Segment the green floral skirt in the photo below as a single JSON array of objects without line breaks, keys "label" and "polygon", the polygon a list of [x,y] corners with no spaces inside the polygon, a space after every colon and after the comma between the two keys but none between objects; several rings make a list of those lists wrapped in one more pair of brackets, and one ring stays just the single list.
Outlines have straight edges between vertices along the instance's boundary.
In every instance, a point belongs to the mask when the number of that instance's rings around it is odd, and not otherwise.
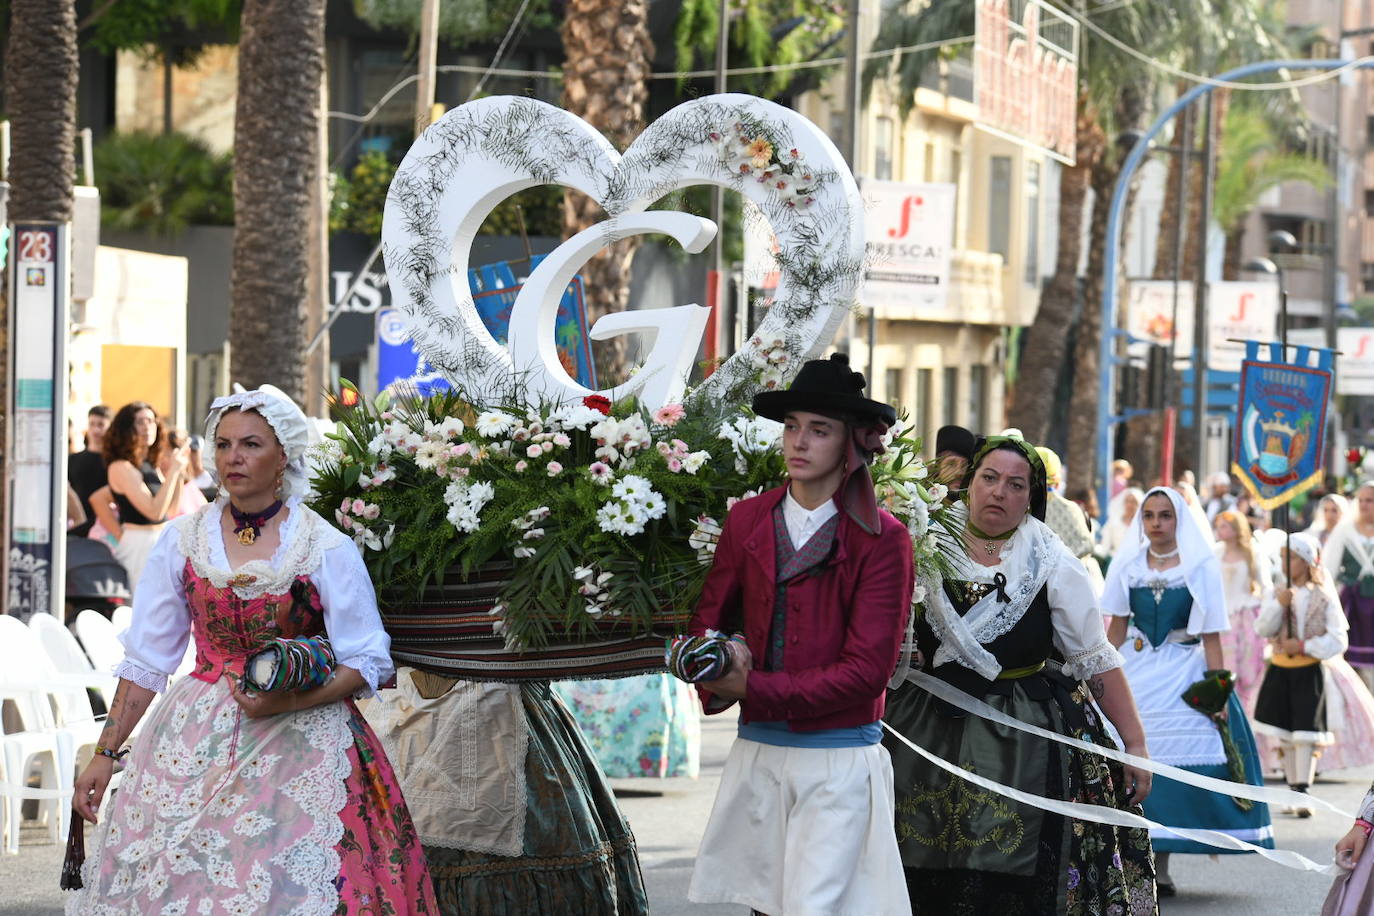
[{"label": "green floral skirt", "polygon": [[[883,740],[892,756],[895,778],[897,831],[913,912],[955,916],[996,913],[1000,916],[1068,914],[1072,916],[1151,916],[1157,912],[1154,865],[1147,831],[1083,822],[1042,811],[979,788],[931,764],[889,735]],[[1102,758],[958,711],[913,684],[906,684],[888,695],[886,722],[929,752],[988,779],[1048,798],[1126,808],[1121,767]],[[997,682],[983,700],[1022,722],[1107,746],[1114,746],[1080,684],[1045,671],[1020,680]]]},{"label": "green floral skirt", "polygon": [[597,914],[601,916],[638,916],[649,911],[633,836],[606,781],[570,713],[545,682],[520,685],[530,735],[526,760],[527,807],[523,855],[514,857],[435,847],[424,848],[441,913],[468,916],[529,916],[533,914]]}]

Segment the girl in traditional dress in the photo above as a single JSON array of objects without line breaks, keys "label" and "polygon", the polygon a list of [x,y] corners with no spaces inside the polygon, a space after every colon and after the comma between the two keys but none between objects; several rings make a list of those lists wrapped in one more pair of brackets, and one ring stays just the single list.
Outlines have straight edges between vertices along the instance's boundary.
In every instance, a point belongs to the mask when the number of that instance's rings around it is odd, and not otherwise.
[{"label": "girl in traditional dress", "polygon": [[1324,547],[1333,531],[1345,520],[1349,510],[1349,501],[1342,495],[1335,493],[1322,496],[1311,524],[1305,532],[1317,537],[1320,544]]},{"label": "girl in traditional dress", "polygon": [[[1321,548],[1315,537],[1302,533],[1289,536],[1286,569],[1291,586],[1277,589],[1267,600],[1255,627],[1258,633],[1272,640],[1272,652],[1254,714],[1255,730],[1277,740],[1287,783],[1292,790],[1305,793],[1315,778],[1317,758],[1334,740],[1328,725],[1323,659],[1338,657],[1345,649],[1347,627],[1338,597],[1317,563]],[[1302,805],[1291,812],[1301,817],[1311,817],[1312,808]]]},{"label": "girl in traditional dress", "polygon": [[1359,813],[1353,826],[1335,846],[1336,863],[1347,871],[1337,878],[1325,903],[1321,916],[1365,916],[1374,911],[1374,844],[1368,841],[1374,826],[1374,784],[1359,806]]},{"label": "girl in traditional dress", "polygon": [[[194,671],[172,685],[139,734],[119,790],[106,808],[83,874],[84,888],[68,902],[67,913],[149,914],[158,913],[436,913],[435,901],[419,843],[390,765],[353,702],[392,674],[388,637],[381,625],[372,584],[355,544],[304,505],[307,421],[295,404],[275,388],[266,387],[215,400],[208,420],[206,440],[214,443],[216,469],[225,493],[217,501],[170,524],[150,554],[117,674],[120,680],[97,754],[76,781],[74,805],[80,815],[93,824],[124,742],[179,664],[192,632],[197,654]],[[251,692],[242,683],[245,661],[276,637],[328,635],[337,663],[326,684],[302,691]]]},{"label": "girl in traditional dress", "polygon": [[[1221,636],[1229,627],[1219,563],[1198,520],[1175,490],[1158,486],[1147,493],[1131,533],[1109,568],[1102,604],[1113,618],[1108,634],[1125,659],[1124,669],[1137,703],[1153,759],[1216,778],[1229,779],[1226,755],[1217,725],[1185,702],[1182,695],[1207,674],[1225,669]],[[1145,807],[1146,817],[1167,826],[1217,829],[1254,844],[1272,848],[1274,840],[1268,807],[1255,802],[1246,809],[1230,798],[1161,777]],[[1253,736],[1238,697],[1232,692],[1227,703],[1226,720],[1244,766],[1247,783],[1264,784]],[[1169,855],[1175,852],[1217,854],[1231,851],[1184,840],[1167,831],[1151,831],[1162,897],[1176,892],[1168,873]]]},{"label": "girl in traditional dress", "polygon": [[[1316,769],[1318,774],[1326,774],[1374,764],[1374,697],[1364,682],[1342,653],[1322,659],[1321,669],[1324,685],[1326,726],[1333,739],[1317,757]],[[1256,736],[1266,763],[1270,756],[1263,751],[1273,742],[1258,728]],[[1324,500],[1322,510],[1335,527],[1340,521],[1331,517],[1331,502]],[[1334,589],[1329,571],[1322,567],[1327,582]],[[1283,576],[1276,576],[1276,587],[1286,585]],[[1275,537],[1276,543],[1283,544],[1283,537]],[[1323,561],[1327,553],[1324,548],[1321,553]]]},{"label": "girl in traditional dress", "polygon": [[[1098,713],[1099,706],[1121,735],[1128,753],[1146,756],[1145,735],[1116,653],[1106,638],[1096,593],[1083,566],[1041,520],[1046,508],[1045,471],[1037,451],[1019,438],[993,437],[977,452],[968,485],[968,517],[953,578],[923,583],[923,606],[914,626],[920,659],[889,697],[886,723],[912,743],[960,768],[1033,795],[1136,811],[1150,790],[1151,775],[973,715],[930,692],[949,684],[1022,722],[1101,745],[1114,746]],[[897,830],[913,912],[935,914],[1153,914],[1158,912],[1148,833],[1067,818],[970,784],[927,760],[891,734],[884,739],[895,761]]]},{"label": "girl in traditional dress", "polygon": [[1323,564],[1335,580],[1349,627],[1349,645],[1345,656],[1369,687],[1374,688],[1374,481],[1366,481],[1355,491],[1356,509],[1353,518],[1348,518],[1334,529],[1323,550]]},{"label": "girl in traditional dress", "polygon": [[1235,675],[1236,690],[1247,715],[1253,715],[1254,705],[1265,670],[1265,651],[1269,641],[1256,632],[1255,625],[1263,602],[1272,592],[1272,576],[1267,558],[1254,541],[1248,520],[1232,509],[1219,512],[1213,524],[1217,542],[1216,551],[1222,575],[1223,593],[1230,629],[1221,634],[1223,653]]}]

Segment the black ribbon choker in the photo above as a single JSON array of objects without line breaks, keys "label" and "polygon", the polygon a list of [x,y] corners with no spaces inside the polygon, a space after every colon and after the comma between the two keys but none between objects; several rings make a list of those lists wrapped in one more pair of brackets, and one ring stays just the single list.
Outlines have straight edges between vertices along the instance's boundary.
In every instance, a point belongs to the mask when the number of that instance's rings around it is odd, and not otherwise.
[{"label": "black ribbon choker", "polygon": [[252,545],[260,534],[263,526],[283,508],[283,502],[279,499],[259,513],[248,513],[240,511],[231,501],[229,505],[230,512],[235,523],[234,532],[240,544],[247,546]]}]

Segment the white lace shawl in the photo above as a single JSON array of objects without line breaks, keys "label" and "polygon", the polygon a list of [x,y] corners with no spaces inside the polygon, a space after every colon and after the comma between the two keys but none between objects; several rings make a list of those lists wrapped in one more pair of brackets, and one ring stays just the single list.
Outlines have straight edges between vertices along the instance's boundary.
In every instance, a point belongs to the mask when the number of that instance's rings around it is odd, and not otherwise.
[{"label": "white lace shawl", "polygon": [[1065,659],[1064,669],[1071,677],[1084,678],[1121,666],[1121,658],[1107,640],[1096,592],[1083,566],[1045,524],[1029,516],[1019,525],[998,566],[984,567],[961,555],[956,575],[970,582],[991,583],[998,572],[1005,576],[1008,603],[1000,602],[994,589],[960,617],[936,577],[922,583],[925,588],[927,620],[941,644],[932,661],[935,666],[954,661],[991,680],[996,678],[1003,668],[984,646],[1007,633],[1019,622],[1042,588],[1048,588],[1055,644]]},{"label": "white lace shawl", "polygon": [[113,673],[158,693],[166,689],[167,677],[178,669],[190,639],[191,623],[182,580],[183,569],[188,558],[195,573],[219,588],[231,587],[237,596],[248,601],[266,594],[285,593],[297,576],[307,575],[318,589],[324,610],[325,626],[339,663],[359,671],[368,685],[359,696],[370,695],[394,670],[390,657],[390,639],[383,628],[377,608],[374,589],[356,545],[295,498],[287,500],[288,515],[281,528],[281,544],[269,560],[254,560],[230,571],[220,526],[224,502],[219,500],[167,526],[150,555],[134,601],[132,626],[120,637],[127,655]]}]

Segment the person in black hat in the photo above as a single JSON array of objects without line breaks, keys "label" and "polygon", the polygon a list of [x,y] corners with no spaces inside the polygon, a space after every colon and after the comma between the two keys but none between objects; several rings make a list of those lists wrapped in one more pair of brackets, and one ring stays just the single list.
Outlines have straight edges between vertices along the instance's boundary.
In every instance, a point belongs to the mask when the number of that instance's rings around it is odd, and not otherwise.
[{"label": "person in black hat", "polygon": [[971,461],[977,448],[978,438],[974,433],[963,427],[955,425],[946,425],[937,430],[935,450],[938,466],[936,482],[943,483],[952,490],[960,486],[966,475]]},{"label": "person in black hat", "polygon": [[877,505],[868,468],[896,414],[892,407],[863,397],[864,381],[842,354],[806,363],[789,389],[756,396],[755,413],[784,423],[783,450],[790,479],[786,485],[735,504],[725,522],[714,561],[688,630],[693,634],[743,632],[743,641],[731,640],[732,666],[722,678],[699,685],[707,713],[719,713],[739,701],[739,733],[727,760],[714,807],[703,838],[688,895],[692,901],[742,904],[768,914],[909,913],[894,828],[891,761],[880,740],[886,687],[898,660],[914,587],[913,545],[905,526]]}]

